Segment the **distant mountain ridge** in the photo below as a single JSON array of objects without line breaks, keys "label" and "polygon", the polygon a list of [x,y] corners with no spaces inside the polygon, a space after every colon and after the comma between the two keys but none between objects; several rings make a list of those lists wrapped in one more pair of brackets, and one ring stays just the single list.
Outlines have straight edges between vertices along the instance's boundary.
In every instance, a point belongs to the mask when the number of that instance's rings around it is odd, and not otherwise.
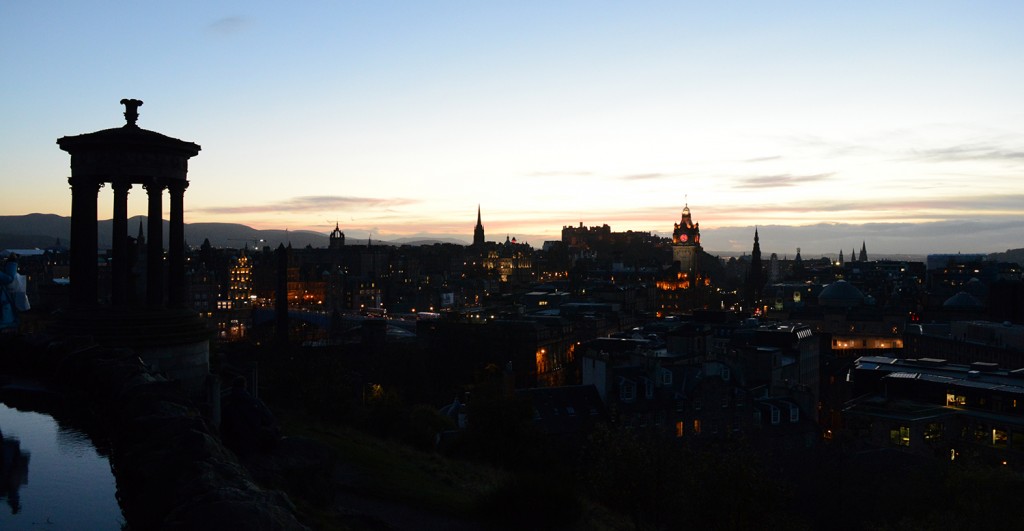
[{"label": "distant mountain ridge", "polygon": [[[260,230],[241,224],[225,223],[185,223],[185,237],[187,245],[197,247],[207,238],[214,247],[230,247],[239,248],[247,245],[251,248],[267,246],[275,247],[280,244],[302,247],[309,245],[316,247],[326,247],[329,242],[329,236],[314,231]],[[0,216],[0,249],[14,249],[67,247],[70,241],[70,218],[51,214],[30,214],[17,216]],[[99,220],[98,225],[98,246],[103,249],[110,248],[112,239],[112,220]],[[146,216],[136,216],[128,219],[129,234],[136,237],[141,227],[145,236]],[[163,237],[166,246],[168,234],[168,222],[163,220]]]},{"label": "distant mountain ridge", "polygon": [[[280,244],[291,245],[296,248],[307,247],[321,248],[329,246],[329,238],[327,234],[304,230],[293,231],[276,229],[260,230],[242,224],[228,223],[201,222],[185,224],[185,237],[187,245],[197,248],[207,238],[213,247],[230,248],[261,248],[265,246],[276,247]],[[20,249],[68,247],[70,240],[70,217],[35,213],[16,216],[0,216],[0,249]],[[417,236],[388,241],[372,238],[372,245],[415,245],[452,244],[465,245],[467,243],[450,238]],[[112,220],[99,220],[98,225],[98,246],[103,249],[111,248],[112,237]],[[129,235],[136,236],[141,228],[146,237],[146,216],[135,216],[128,219]],[[350,238],[345,239],[347,245],[366,245],[367,240],[363,238]],[[168,222],[163,220],[163,234],[165,246],[168,238]]]},{"label": "distant mountain ridge", "polygon": [[[186,244],[196,248],[207,238],[214,247],[231,248],[291,245],[296,248],[311,246],[319,249],[329,245],[328,234],[313,231],[259,230],[242,224],[202,222],[185,224]],[[67,247],[70,241],[70,217],[37,213],[17,216],[0,216],[0,249],[19,249]],[[421,245],[448,244],[467,245],[469,242],[450,237],[421,234],[388,241],[372,239],[373,245]],[[1024,247],[986,255],[988,259],[1024,265]],[[100,220],[98,224],[98,245],[104,249],[111,248],[112,220]],[[869,258],[923,261],[924,255],[909,254],[901,255],[871,251],[869,246]],[[720,234],[722,240],[738,239],[744,234],[744,228],[725,228],[707,232]],[[136,216],[129,219],[129,235],[136,236],[141,225],[145,229],[146,216]],[[712,248],[708,252],[725,258],[749,254],[747,250],[717,252]],[[799,233],[793,233],[793,227],[783,227],[781,237],[800,241]],[[365,237],[355,238],[350,235],[346,240],[346,245],[366,245]],[[814,253],[805,248],[804,259],[813,259],[830,254]],[[163,236],[166,244],[169,224],[164,220]],[[780,253],[780,257],[793,258],[790,254]]]}]

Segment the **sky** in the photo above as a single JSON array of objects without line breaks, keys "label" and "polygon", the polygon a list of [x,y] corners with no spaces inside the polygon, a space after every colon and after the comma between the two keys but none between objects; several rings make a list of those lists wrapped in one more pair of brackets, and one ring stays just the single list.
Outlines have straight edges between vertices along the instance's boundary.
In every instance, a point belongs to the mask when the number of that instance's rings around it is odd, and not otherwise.
[{"label": "sky", "polygon": [[[0,215],[70,214],[70,157],[56,146],[56,139],[124,125],[122,98],[143,99],[138,126],[203,146],[190,163],[185,222],[238,222],[257,228],[329,232],[337,223],[349,239],[430,236],[471,240],[479,205],[489,241],[510,235],[536,246],[559,237],[563,225],[609,225],[614,229],[670,234],[686,204],[701,225],[703,245],[711,251],[750,251],[755,225],[765,252],[845,252],[863,243],[874,253],[993,252],[1024,245],[1024,2],[909,1],[893,2],[482,1],[116,2],[5,0],[0,8]],[[136,186],[129,198],[129,215],[145,214],[144,192]],[[99,193],[100,218],[111,218],[112,191]]]}]

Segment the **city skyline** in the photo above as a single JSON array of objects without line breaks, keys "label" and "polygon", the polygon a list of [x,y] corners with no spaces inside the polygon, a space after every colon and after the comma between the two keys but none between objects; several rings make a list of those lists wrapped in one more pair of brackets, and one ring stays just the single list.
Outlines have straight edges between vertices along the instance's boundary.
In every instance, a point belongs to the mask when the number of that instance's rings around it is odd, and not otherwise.
[{"label": "city skyline", "polygon": [[[688,202],[711,250],[749,251],[755,224],[769,248],[835,253],[867,242],[869,253],[992,252],[1019,247],[1024,208],[1024,74],[1017,65],[1024,39],[1016,27],[1024,6],[1006,1],[977,6],[940,1],[919,7],[873,3],[837,7],[808,2],[767,5],[663,3],[565,3],[507,6],[452,3],[370,5],[322,2],[292,10],[271,4],[81,5],[7,5],[0,20],[0,64],[13,81],[3,87],[0,214],[70,213],[69,158],[54,143],[57,138],[121,126],[120,98],[141,98],[139,126],[203,146],[190,165],[185,222],[231,222],[266,228],[329,232],[337,222],[350,238],[415,236],[470,239],[479,204],[489,241],[511,235],[538,247],[565,226],[609,224],[614,231],[637,230],[666,235]],[[145,214],[141,190],[132,190],[129,214]],[[99,194],[100,218],[110,218],[109,194]]]}]

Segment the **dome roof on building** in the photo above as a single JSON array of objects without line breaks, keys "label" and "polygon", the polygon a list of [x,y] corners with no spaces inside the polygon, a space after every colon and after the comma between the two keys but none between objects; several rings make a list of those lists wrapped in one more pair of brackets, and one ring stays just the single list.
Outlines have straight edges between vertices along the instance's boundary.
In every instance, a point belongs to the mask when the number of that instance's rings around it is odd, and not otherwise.
[{"label": "dome roof on building", "polygon": [[844,280],[838,280],[823,288],[818,297],[819,305],[833,307],[850,307],[862,305],[864,302],[864,294],[856,287]]},{"label": "dome roof on building", "polygon": [[943,308],[979,308],[983,307],[983,303],[976,297],[965,291],[960,291],[960,292],[946,300],[943,304]]},{"label": "dome roof on building", "polygon": [[972,277],[964,286],[963,290],[979,299],[984,299],[987,295],[988,290],[987,286],[976,277]]}]

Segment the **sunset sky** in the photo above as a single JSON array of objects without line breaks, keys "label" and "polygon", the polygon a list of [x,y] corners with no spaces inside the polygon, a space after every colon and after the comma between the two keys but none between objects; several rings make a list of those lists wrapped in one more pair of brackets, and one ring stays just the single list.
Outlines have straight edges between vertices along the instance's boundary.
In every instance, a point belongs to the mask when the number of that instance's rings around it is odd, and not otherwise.
[{"label": "sunset sky", "polygon": [[[186,222],[240,222],[254,227],[327,232],[338,222],[349,238],[425,235],[470,239],[480,204],[489,240],[510,234],[537,246],[567,225],[611,225],[612,229],[669,233],[688,202],[709,250],[749,251],[755,224],[768,251],[833,252],[866,244],[874,253],[991,252],[1024,245],[1024,2],[705,2],[491,1],[155,2],[92,2],[7,0],[0,5],[0,215],[70,213],[69,156],[55,145],[55,139],[123,125],[121,98],[141,98],[139,126],[203,146],[190,164]],[[137,186],[130,197],[130,214],[145,214],[144,192]],[[112,192],[100,192],[100,217],[110,218]]]}]

